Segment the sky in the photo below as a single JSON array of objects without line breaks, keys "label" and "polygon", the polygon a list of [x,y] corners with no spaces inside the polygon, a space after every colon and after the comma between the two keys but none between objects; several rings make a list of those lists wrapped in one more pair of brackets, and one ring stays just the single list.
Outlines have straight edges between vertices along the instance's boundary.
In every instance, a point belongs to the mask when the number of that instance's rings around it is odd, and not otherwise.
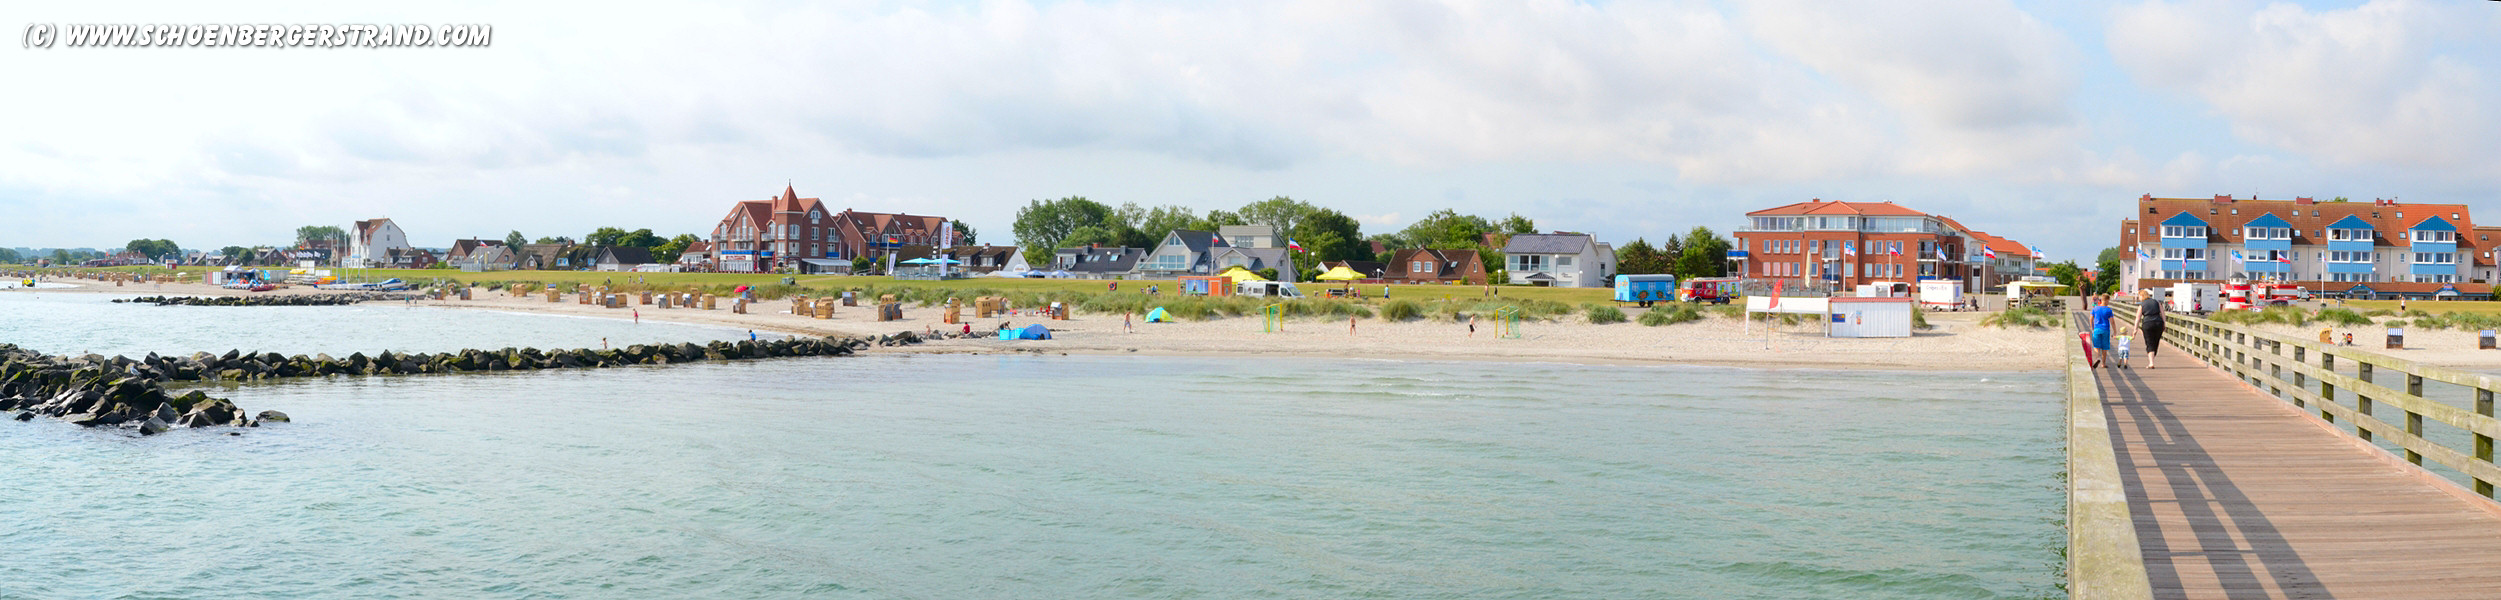
[{"label": "sky", "polygon": [[1232,2],[838,1],[825,2],[365,3],[23,3],[0,8],[11,38],[33,23],[491,24],[495,36],[485,48],[26,48],[0,48],[0,247],[116,247],[133,238],[169,238],[188,248],[288,243],[296,226],[391,217],[422,247],[468,237],[582,235],[601,226],[706,233],[737,201],[767,199],[788,185],[837,209],[943,215],[967,221],[990,243],[1008,242],[1016,208],[1049,197],[1223,210],[1281,195],[1356,215],[1368,233],[1394,231],[1435,210],[1533,217],[1542,229],[1588,232],[1613,242],[1743,226],[1744,212],[1812,199],[1897,202],[2081,261],[2113,244],[2135,197],[2386,198],[2490,207],[2501,184],[2501,3],[2477,1],[2268,2],[2188,0],[2178,2],[1354,0]]}]

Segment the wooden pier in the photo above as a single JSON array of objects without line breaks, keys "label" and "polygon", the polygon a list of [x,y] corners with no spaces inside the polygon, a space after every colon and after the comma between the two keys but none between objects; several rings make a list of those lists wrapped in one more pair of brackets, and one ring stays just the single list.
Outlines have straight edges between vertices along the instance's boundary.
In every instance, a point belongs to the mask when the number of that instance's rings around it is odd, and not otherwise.
[{"label": "wooden pier", "polygon": [[[2492,417],[2492,391],[2501,381],[2403,361],[2353,348],[2322,345],[2174,314],[2159,359],[2149,368],[2141,352],[2130,369],[2084,369],[2093,389],[2071,380],[2070,592],[2079,598],[2501,598],[2501,505],[2488,498],[2501,471],[2492,468],[2492,438],[2501,428]],[[2423,396],[2427,378],[2473,389],[2475,407],[2452,406]],[[2470,448],[2449,448],[2424,437],[2425,418],[2466,431]],[[2106,491],[2113,473],[2125,497],[2124,526]],[[2420,467],[2426,457],[2463,475],[2467,486]],[[2108,452],[2110,468],[2098,472],[2077,462],[2098,463],[2097,451]],[[2371,380],[2402,374],[2405,387],[2389,389]],[[2107,451],[2093,442],[2093,420],[2106,429]],[[2082,400],[2097,400],[2100,415],[2081,414]],[[2402,453],[2384,451],[2372,438],[2397,444]],[[2131,536],[2137,552],[2128,557],[2124,541]],[[2077,507],[2102,499],[2103,510]]]}]

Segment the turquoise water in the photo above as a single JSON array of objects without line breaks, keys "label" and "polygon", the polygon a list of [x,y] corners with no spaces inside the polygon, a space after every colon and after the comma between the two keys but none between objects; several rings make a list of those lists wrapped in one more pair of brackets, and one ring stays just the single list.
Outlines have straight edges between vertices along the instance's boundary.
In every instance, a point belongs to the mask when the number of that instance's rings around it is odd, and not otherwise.
[{"label": "turquoise water", "polygon": [[139,438],[52,422],[0,423],[0,598],[792,598],[2025,598],[2049,593],[2059,531],[2057,381],[2052,375],[1934,374],[1335,360],[884,354],[586,371],[304,380],[217,389],[248,410],[283,409],[298,420],[233,436],[204,429]]}]

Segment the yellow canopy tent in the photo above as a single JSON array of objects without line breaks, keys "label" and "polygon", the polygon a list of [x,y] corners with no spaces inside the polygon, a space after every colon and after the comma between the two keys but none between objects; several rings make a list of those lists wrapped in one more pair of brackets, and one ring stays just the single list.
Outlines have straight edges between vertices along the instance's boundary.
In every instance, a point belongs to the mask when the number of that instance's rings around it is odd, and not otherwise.
[{"label": "yellow canopy tent", "polygon": [[1345,266],[1340,265],[1316,276],[1317,280],[1332,281],[1345,281],[1345,289],[1351,290],[1352,281],[1364,279],[1364,275]]},{"label": "yellow canopy tent", "polygon": [[1232,279],[1235,283],[1267,281],[1267,279],[1243,267],[1233,266],[1217,275]]},{"label": "yellow canopy tent", "polygon": [[1362,274],[1342,265],[1333,268],[1315,277],[1320,280],[1347,281],[1359,280],[1367,277]]}]

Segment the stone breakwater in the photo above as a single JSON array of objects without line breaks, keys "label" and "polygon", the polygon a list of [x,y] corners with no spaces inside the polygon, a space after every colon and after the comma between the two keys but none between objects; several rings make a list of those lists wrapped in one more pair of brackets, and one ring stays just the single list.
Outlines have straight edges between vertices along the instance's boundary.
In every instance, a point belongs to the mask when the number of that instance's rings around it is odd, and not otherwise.
[{"label": "stone breakwater", "polygon": [[116,303],[146,303],[161,306],[175,305],[190,306],[330,306],[347,305],[370,301],[401,301],[418,297],[410,294],[368,293],[339,293],[308,295],[204,297],[190,296],[150,296],[111,300]]},{"label": "stone breakwater", "polygon": [[[150,435],[176,427],[245,426],[258,424],[227,400],[211,398],[197,390],[177,395],[165,391],[161,380],[140,375],[128,367],[140,363],[125,358],[107,359],[94,355],[78,358],[48,356],[0,343],[0,411],[13,411],[12,419],[25,421],[39,415],[58,418],[83,426],[125,426]],[[285,416],[272,411],[263,414],[264,419],[285,420]]]},{"label": "stone breakwater", "polygon": [[94,355],[75,357],[51,356],[0,343],[0,412],[11,412],[18,422],[46,415],[88,427],[123,426],[151,435],[176,427],[257,426],[263,421],[288,421],[285,414],[268,410],[251,419],[227,400],[212,398],[198,390],[172,395],[162,387],[169,382],[206,381],[253,381],[283,378],[370,375],[448,374],[468,372],[592,368],[774,358],[849,355],[868,346],[902,346],[923,343],[921,334],[904,332],[871,338],[799,338],[626,346],[618,349],[559,349],[513,348],[435,353],[356,353],[343,358],[234,351],[169,358],[152,353],[140,359]]}]

